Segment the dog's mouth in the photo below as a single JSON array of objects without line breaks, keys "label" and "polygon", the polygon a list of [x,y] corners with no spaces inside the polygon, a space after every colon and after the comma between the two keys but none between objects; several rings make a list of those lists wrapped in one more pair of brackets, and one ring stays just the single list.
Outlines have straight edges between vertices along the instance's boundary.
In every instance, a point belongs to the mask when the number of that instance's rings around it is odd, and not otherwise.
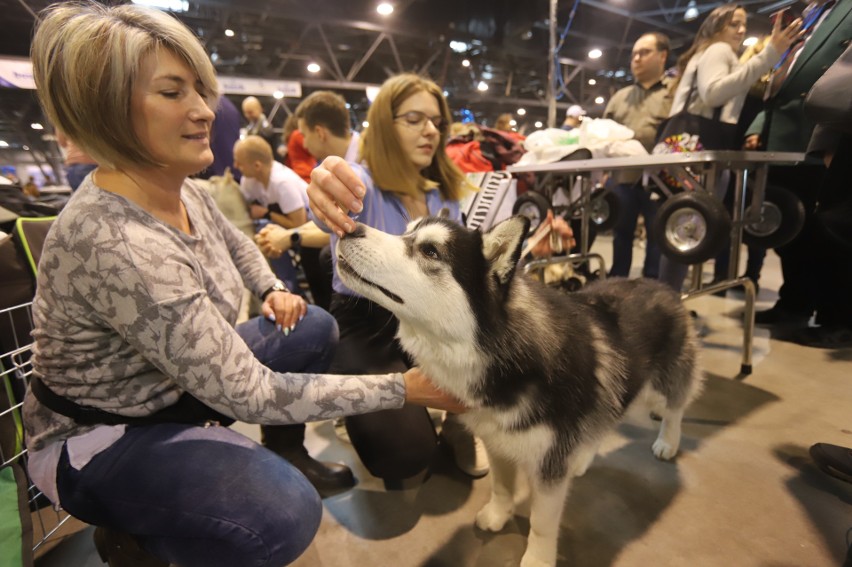
[{"label": "dog's mouth", "polygon": [[339,256],[337,264],[338,270],[344,272],[349,276],[367,285],[377,289],[393,301],[400,304],[404,304],[402,298],[383,287],[363,277],[341,256]]}]

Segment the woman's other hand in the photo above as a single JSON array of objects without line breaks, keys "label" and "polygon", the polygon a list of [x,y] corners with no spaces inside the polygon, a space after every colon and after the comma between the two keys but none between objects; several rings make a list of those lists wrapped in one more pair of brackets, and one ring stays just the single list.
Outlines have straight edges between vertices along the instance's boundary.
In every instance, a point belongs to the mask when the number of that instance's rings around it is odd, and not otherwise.
[{"label": "woman's other hand", "polygon": [[406,403],[408,403],[447,411],[453,413],[464,413],[468,408],[455,398],[443,392],[434,385],[419,368],[415,367],[404,373],[404,377],[406,385]]},{"label": "woman's other hand", "polygon": [[306,313],[307,309],[307,305],[305,301],[301,296],[285,291],[276,291],[269,294],[266,298],[262,306],[262,315],[274,323],[280,331],[284,332],[286,335],[295,330],[296,326]]},{"label": "woman's other hand", "polygon": [[555,253],[560,253],[564,251],[570,251],[576,244],[573,232],[569,224],[561,217],[554,217],[552,210],[548,210],[547,216],[538,228],[534,236],[539,234],[549,226],[551,233],[551,237],[542,238],[531,250],[532,256],[537,258],[550,257]]},{"label": "woman's other hand", "polygon": [[355,222],[347,216],[349,212],[360,213],[363,208],[362,199],[366,192],[364,185],[358,176],[344,160],[337,156],[330,156],[311,172],[311,181],[307,189],[311,209],[316,218],[341,237],[346,233],[352,232],[355,228]]}]

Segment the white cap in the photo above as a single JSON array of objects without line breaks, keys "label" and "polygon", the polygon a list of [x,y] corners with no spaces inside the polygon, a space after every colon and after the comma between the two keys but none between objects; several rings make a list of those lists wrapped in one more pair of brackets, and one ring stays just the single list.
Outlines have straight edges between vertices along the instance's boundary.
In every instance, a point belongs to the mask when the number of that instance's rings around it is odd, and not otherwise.
[{"label": "white cap", "polygon": [[572,105],[567,109],[566,113],[566,117],[573,117],[577,118],[587,115],[586,111],[579,105]]}]

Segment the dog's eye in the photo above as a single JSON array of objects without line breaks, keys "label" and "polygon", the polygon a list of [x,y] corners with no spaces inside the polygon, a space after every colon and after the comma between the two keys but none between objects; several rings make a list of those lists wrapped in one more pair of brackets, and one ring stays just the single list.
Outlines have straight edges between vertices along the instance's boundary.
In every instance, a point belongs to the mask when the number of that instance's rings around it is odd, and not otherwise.
[{"label": "dog's eye", "polygon": [[421,253],[425,256],[432,259],[439,259],[439,253],[437,249],[434,245],[430,244],[421,244],[420,249]]}]

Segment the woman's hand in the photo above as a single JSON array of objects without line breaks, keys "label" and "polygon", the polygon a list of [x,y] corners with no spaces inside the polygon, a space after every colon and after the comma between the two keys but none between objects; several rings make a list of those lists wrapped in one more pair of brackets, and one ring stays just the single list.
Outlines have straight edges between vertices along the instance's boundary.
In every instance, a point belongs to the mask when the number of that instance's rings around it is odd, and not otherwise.
[{"label": "woman's hand", "polygon": [[782,29],[782,22],[783,18],[779,15],[775,20],[771,34],[769,38],[769,42],[773,47],[777,53],[781,54],[785,53],[790,46],[797,41],[802,38],[804,32],[801,31],[802,19],[798,18],[792,22],[787,27]]},{"label": "woman's hand", "polygon": [[264,317],[275,323],[279,331],[283,332],[287,335],[294,330],[298,322],[302,320],[307,310],[307,305],[305,301],[301,296],[284,291],[277,291],[269,294],[266,298],[262,306],[262,312]]},{"label": "woman's hand", "polygon": [[537,258],[546,257],[550,257],[555,253],[560,253],[564,251],[570,251],[576,244],[572,230],[569,224],[561,217],[555,218],[552,210],[548,210],[547,216],[538,228],[533,238],[544,230],[549,226],[551,233],[551,238],[546,237],[541,240],[532,248],[531,252],[532,256]]},{"label": "woman's hand", "polygon": [[255,236],[255,241],[263,254],[268,258],[276,259],[292,247],[292,230],[273,224],[269,224],[262,229]]},{"label": "woman's hand", "polygon": [[307,189],[311,209],[316,218],[341,237],[346,233],[352,232],[355,228],[355,222],[348,217],[348,212],[360,213],[363,208],[362,199],[366,193],[366,189],[358,176],[344,160],[337,156],[330,156],[311,172],[311,182]]},{"label": "woman's hand", "polygon": [[443,392],[434,385],[419,368],[415,367],[404,373],[404,377],[406,385],[406,403],[429,407],[436,409],[445,410],[452,413],[464,413],[468,408],[455,398]]}]

